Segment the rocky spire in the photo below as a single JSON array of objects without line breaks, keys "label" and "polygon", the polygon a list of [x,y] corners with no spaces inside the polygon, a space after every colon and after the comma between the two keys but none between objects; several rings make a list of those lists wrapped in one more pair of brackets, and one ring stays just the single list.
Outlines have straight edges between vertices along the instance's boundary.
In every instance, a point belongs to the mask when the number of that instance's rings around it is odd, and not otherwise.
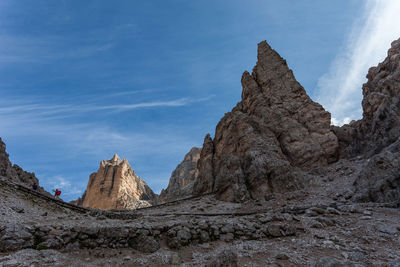
[{"label": "rocky spire", "polygon": [[160,200],[164,202],[171,201],[181,198],[187,197],[192,195],[193,187],[195,178],[197,163],[200,157],[200,153],[201,149],[197,147],[193,147],[185,156],[184,159],[176,168],[172,173],[170,178],[169,183],[167,188],[161,192],[160,196]]},{"label": "rocky spire", "polygon": [[115,154],[112,159],[101,161],[99,169],[96,173],[91,174],[88,183],[87,188],[83,196],[73,203],[87,207],[102,209],[106,210],[111,209],[132,209],[152,205],[157,199],[157,197],[144,181],[134,173],[127,159],[121,160],[117,154]]},{"label": "rocky spire", "polygon": [[285,60],[264,41],[258,44],[258,61],[252,73],[245,72],[242,77],[242,99],[233,110],[225,115],[218,124],[216,128],[215,138],[206,137],[200,159],[198,163],[198,173],[194,188],[195,194],[203,194],[209,192],[216,192],[219,199],[231,201],[243,201],[251,198],[256,199],[269,198],[272,192],[291,190],[301,186],[299,179],[303,176],[302,168],[324,165],[337,160],[338,150],[338,140],[330,128],[330,114],[320,105],[309,98],[304,89],[296,80],[292,72],[288,67]]}]

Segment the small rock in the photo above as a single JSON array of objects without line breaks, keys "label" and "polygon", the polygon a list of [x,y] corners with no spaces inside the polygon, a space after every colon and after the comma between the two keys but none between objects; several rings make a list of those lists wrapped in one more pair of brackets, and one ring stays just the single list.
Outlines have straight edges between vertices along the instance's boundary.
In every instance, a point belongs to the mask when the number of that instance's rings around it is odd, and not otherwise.
[{"label": "small rock", "polygon": [[379,225],[377,228],[378,231],[384,233],[392,235],[396,234],[398,232],[396,228],[389,226],[383,225]]},{"label": "small rock", "polygon": [[24,213],[24,209],[22,207],[18,207],[14,206],[15,207],[11,207],[11,209],[18,213]]},{"label": "small rock", "polygon": [[122,259],[125,261],[131,261],[132,259],[132,257],[128,256],[126,256]]},{"label": "small rock", "polygon": [[356,262],[361,262],[363,261],[365,257],[363,253],[359,252],[352,252],[350,253],[349,254],[349,259]]},{"label": "small rock", "polygon": [[152,253],[156,251],[160,248],[160,246],[158,242],[154,237],[150,236],[141,235],[137,237],[129,240],[128,242],[130,246],[139,251],[147,253]]},{"label": "small rock", "polygon": [[310,266],[315,267],[343,267],[345,266],[343,263],[336,259],[332,257],[326,257],[319,259],[312,265]]},{"label": "small rock", "polygon": [[173,253],[171,256],[170,260],[170,264],[175,265],[177,265],[181,263],[182,261],[180,257],[177,253]]},{"label": "small rock", "polygon": [[238,257],[236,253],[231,250],[224,250],[224,251],[218,254],[215,259],[214,259],[205,266],[209,267],[237,267],[238,265]]},{"label": "small rock", "polygon": [[330,214],[341,215],[341,214],[337,209],[330,207],[328,207],[326,211]]},{"label": "small rock", "polygon": [[362,213],[367,216],[371,216],[372,214],[372,212],[368,210],[366,210]]},{"label": "small rock", "polygon": [[228,234],[224,234],[220,235],[220,240],[223,241],[228,242],[233,240],[234,239],[234,235],[231,233],[226,233]]},{"label": "small rock", "polygon": [[363,216],[359,219],[364,220],[369,220],[373,218],[370,216]]},{"label": "small rock", "polygon": [[201,242],[205,243],[209,241],[210,240],[209,233],[205,231],[201,231],[200,234],[200,238]]},{"label": "small rock", "polygon": [[283,236],[283,233],[282,233],[280,225],[272,224],[267,227],[267,230],[270,236],[271,235],[273,237],[279,237]]},{"label": "small rock", "polygon": [[280,253],[276,255],[275,258],[275,259],[280,260],[289,260],[289,256],[285,253]]}]

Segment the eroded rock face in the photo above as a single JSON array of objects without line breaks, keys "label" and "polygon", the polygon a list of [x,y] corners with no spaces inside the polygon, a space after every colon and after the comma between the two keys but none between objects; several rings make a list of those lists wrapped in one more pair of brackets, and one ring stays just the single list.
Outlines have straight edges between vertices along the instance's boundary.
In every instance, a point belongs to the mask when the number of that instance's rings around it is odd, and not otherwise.
[{"label": "eroded rock face", "polygon": [[178,199],[192,195],[193,190],[193,186],[195,178],[197,163],[200,157],[201,148],[193,147],[190,152],[185,155],[184,159],[176,168],[172,173],[169,183],[167,188],[161,192],[160,196],[160,200],[164,202],[172,201]]},{"label": "eroded rock face", "polygon": [[82,197],[73,203],[87,207],[96,208],[105,210],[114,209],[134,209],[151,205],[157,200],[157,196],[147,185],[144,181],[135,174],[130,165],[126,159],[122,160],[116,155],[110,160],[101,161],[99,170],[95,173],[91,174],[89,180],[86,191]]},{"label": "eroded rock face", "polygon": [[[0,137],[0,176],[3,176],[15,182],[21,183],[27,186],[27,187],[31,187],[35,182],[39,186],[39,182],[34,173],[27,172],[22,169],[22,168],[15,164],[14,165],[10,162],[9,157],[9,156],[6,151],[6,146]],[[40,191],[44,191],[43,187],[38,187],[39,192]]]},{"label": "eroded rock face", "polygon": [[368,160],[357,177],[354,183],[355,189],[355,193],[352,199],[359,202],[367,202],[371,201],[374,202],[395,203],[400,206],[400,139],[379,153],[375,155]]},{"label": "eroded rock face", "polygon": [[370,68],[367,75],[368,81],[363,86],[363,99],[362,103],[363,111],[363,118],[341,127],[332,127],[339,139],[340,143],[341,157],[350,157],[362,154],[362,155],[371,156],[380,152],[386,147],[396,141],[400,134],[400,38],[392,43],[385,60],[376,67]]},{"label": "eroded rock face", "polygon": [[265,41],[258,44],[258,61],[251,74],[245,71],[242,78],[242,99],[233,110],[225,115],[217,125],[214,141],[207,135],[198,165],[198,172],[194,188],[194,194],[202,194],[212,192],[216,192],[219,199],[230,201],[244,201],[248,199],[268,199],[272,192],[291,190],[300,186],[302,179],[305,175],[303,170],[311,167],[325,165],[337,160],[338,152],[338,141],[336,135],[330,130],[330,113],[324,110],[322,106],[312,101],[298,82],[284,60]]}]

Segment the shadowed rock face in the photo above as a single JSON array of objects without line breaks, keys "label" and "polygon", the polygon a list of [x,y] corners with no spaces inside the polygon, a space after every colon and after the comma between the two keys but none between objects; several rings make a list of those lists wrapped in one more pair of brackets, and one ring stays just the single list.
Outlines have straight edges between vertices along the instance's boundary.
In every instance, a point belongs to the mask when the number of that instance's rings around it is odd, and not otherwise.
[{"label": "shadowed rock face", "polygon": [[333,128],[339,139],[341,157],[346,158],[361,155],[368,159],[363,169],[358,175],[354,183],[354,187],[355,194],[352,200],[366,202],[370,201],[377,202],[388,202],[400,204],[400,143],[399,139],[400,133],[400,38],[392,43],[385,60],[376,67],[370,68],[367,76],[368,80],[363,86],[363,99],[362,103],[363,111],[363,118],[358,121],[354,121],[347,125]]},{"label": "shadowed rock face", "polygon": [[[9,156],[6,151],[6,146],[0,137],[0,176],[4,176],[13,181],[16,182],[24,184],[29,187],[30,187],[35,183],[39,186],[39,182],[34,173],[27,172],[22,169],[22,168],[15,164],[13,166],[9,159]],[[44,190],[42,187],[38,187],[38,190],[43,192]]]},{"label": "shadowed rock face", "polygon": [[242,99],[233,110],[225,115],[217,125],[214,140],[206,136],[198,165],[198,173],[194,187],[194,193],[199,195],[212,192],[216,192],[219,199],[230,201],[244,201],[248,199],[267,199],[274,192],[291,190],[301,186],[300,180],[304,175],[303,170],[310,167],[326,165],[337,160],[338,152],[338,142],[337,138],[330,128],[330,113],[324,110],[322,106],[312,101],[306,93],[303,87],[298,83],[284,60],[265,41],[258,44],[258,61],[251,74],[246,71],[242,77]]},{"label": "shadowed rock face", "polygon": [[380,152],[386,147],[396,141],[400,134],[400,38],[392,43],[391,47],[385,60],[376,67],[370,68],[367,75],[368,81],[363,86],[363,99],[362,103],[363,111],[363,118],[358,121],[354,121],[347,125],[340,127],[332,127],[339,139],[341,155],[343,158],[361,155],[371,156]]},{"label": "shadowed rock face", "polygon": [[100,167],[97,173],[91,174],[89,180],[86,191],[82,197],[72,203],[87,207],[96,208],[105,210],[114,209],[135,209],[140,207],[149,206],[155,201],[157,200],[157,196],[147,185],[144,181],[135,174],[130,165],[126,159],[122,160],[116,155],[110,160],[100,162]]},{"label": "shadowed rock face", "polygon": [[400,205],[400,139],[386,148],[380,153],[373,156],[368,160],[365,163],[361,171],[358,175],[354,183],[355,189],[355,193],[352,199],[358,202],[367,202],[371,201],[374,202],[395,203]]},{"label": "shadowed rock face", "polygon": [[200,156],[201,148],[193,147],[190,152],[185,155],[184,159],[177,167],[172,173],[169,182],[168,187],[164,190],[162,190],[160,196],[160,200],[164,202],[171,201],[192,195],[197,163]]}]

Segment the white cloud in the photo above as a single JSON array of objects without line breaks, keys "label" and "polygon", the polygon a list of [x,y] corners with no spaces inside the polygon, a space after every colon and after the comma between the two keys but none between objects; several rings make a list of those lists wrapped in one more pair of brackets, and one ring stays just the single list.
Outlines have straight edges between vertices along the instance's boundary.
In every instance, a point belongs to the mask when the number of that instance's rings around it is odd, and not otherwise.
[{"label": "white cloud", "polygon": [[84,113],[100,111],[119,112],[130,111],[130,110],[146,108],[173,107],[179,107],[188,105],[192,103],[207,101],[214,96],[196,99],[188,98],[183,98],[167,101],[154,101],[138,103],[128,104],[104,105],[99,104],[87,105],[79,105],[55,104],[51,105],[40,103],[14,103],[10,105],[7,100],[0,101],[1,106],[0,109],[0,116],[10,116],[15,117],[22,116],[29,114],[30,120],[34,117],[42,119],[57,118],[60,116],[68,117],[81,115]]},{"label": "white cloud", "polygon": [[361,104],[362,96],[362,84],[367,81],[365,77],[370,67],[375,66],[385,58],[388,50],[392,41],[400,37],[400,25],[399,21],[400,7],[400,0],[367,0],[363,16],[355,22],[347,39],[343,50],[337,57],[331,66],[331,70],[320,78],[317,86],[318,94],[317,101],[323,105],[326,109],[332,113],[332,124],[340,125],[348,122],[351,120],[361,118],[362,112]]}]

